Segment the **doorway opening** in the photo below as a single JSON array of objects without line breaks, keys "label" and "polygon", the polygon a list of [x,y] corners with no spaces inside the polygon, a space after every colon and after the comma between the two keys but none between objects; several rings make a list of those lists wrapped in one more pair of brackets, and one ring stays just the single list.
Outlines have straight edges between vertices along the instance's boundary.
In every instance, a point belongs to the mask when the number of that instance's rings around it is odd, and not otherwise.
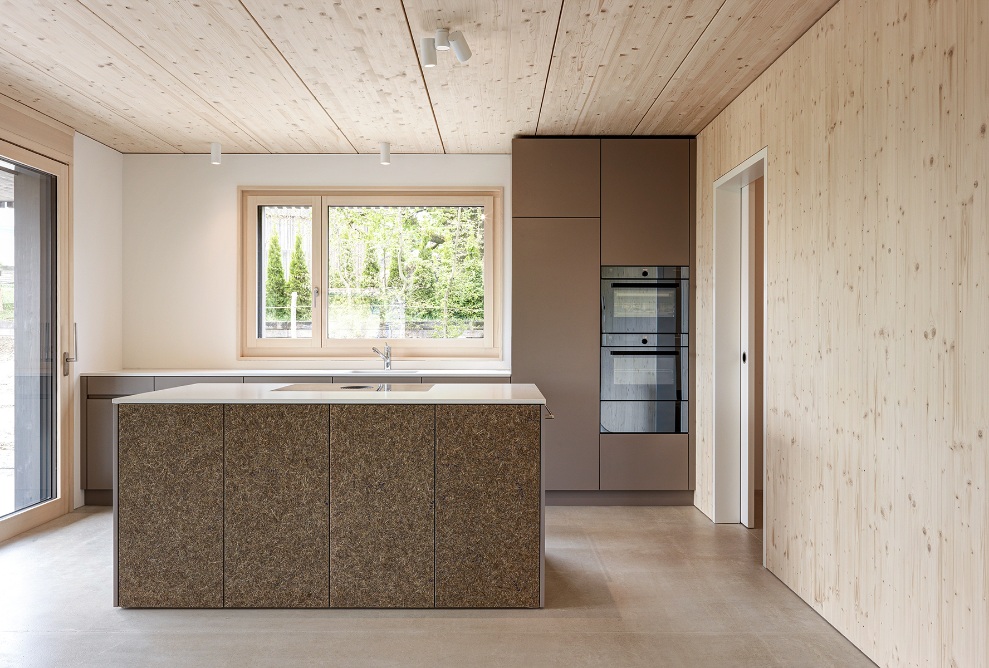
[{"label": "doorway opening", "polygon": [[764,149],[715,181],[714,215],[715,355],[714,373],[715,427],[714,450],[714,521],[718,523],[740,523],[749,528],[761,527],[765,519],[764,490],[765,486],[765,413],[763,367],[765,247],[764,240],[766,199],[765,176],[768,150]]}]

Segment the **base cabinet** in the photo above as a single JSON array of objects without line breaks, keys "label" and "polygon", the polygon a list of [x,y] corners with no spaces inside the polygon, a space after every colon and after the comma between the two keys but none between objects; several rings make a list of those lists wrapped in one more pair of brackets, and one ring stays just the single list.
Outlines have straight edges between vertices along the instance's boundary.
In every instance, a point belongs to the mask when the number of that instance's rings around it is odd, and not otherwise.
[{"label": "base cabinet", "polygon": [[326,608],[329,598],[329,467],[328,463],[329,411],[326,405],[272,405],[228,405],[224,407],[224,606],[236,608]]},{"label": "base cabinet", "polygon": [[434,604],[434,522],[433,513],[434,427],[435,407],[430,405],[338,405],[330,407],[330,469],[331,473],[330,536],[331,607],[354,608],[431,608]]},{"label": "base cabinet", "polygon": [[224,566],[224,474],[223,407],[218,405],[122,405],[118,409],[118,450],[116,519],[117,581],[116,598],[120,606],[143,608],[218,608],[223,606]]},{"label": "base cabinet", "polygon": [[670,491],[689,489],[688,472],[688,434],[601,434],[601,489],[627,491],[639,490]]},{"label": "base cabinet", "polygon": [[455,608],[498,607],[540,607],[540,536],[541,514],[540,469],[540,406],[470,406],[444,405],[436,409],[436,606]]}]

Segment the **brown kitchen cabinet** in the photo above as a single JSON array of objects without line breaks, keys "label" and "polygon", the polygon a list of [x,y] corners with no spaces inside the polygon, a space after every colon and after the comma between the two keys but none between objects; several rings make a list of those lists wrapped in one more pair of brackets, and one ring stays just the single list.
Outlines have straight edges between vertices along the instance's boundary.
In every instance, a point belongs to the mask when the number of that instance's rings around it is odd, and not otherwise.
[{"label": "brown kitchen cabinet", "polygon": [[548,407],[557,417],[544,423],[545,481],[547,490],[598,490],[600,341],[599,219],[595,218],[515,218],[513,222],[513,262],[512,379],[513,383],[535,383],[546,398]]},{"label": "brown kitchen cabinet", "polygon": [[621,139],[601,139],[601,265],[688,266],[690,261],[691,183],[691,157],[694,139],[665,138]]},{"label": "brown kitchen cabinet", "polygon": [[602,434],[600,438],[601,458],[601,489],[627,491],[676,491],[689,489],[688,470],[688,434]]},{"label": "brown kitchen cabinet", "polygon": [[601,139],[540,138],[518,138],[513,140],[512,151],[513,217],[600,217],[600,153]]}]

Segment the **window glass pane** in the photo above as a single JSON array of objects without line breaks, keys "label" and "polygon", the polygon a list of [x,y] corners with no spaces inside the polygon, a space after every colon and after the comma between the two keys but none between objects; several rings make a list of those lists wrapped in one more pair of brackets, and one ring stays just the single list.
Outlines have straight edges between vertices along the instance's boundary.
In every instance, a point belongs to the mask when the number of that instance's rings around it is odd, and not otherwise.
[{"label": "window glass pane", "polygon": [[327,337],[339,339],[361,338],[426,339],[484,338],[484,206],[395,206],[375,207],[333,206],[328,208],[327,261]]},{"label": "window glass pane", "polygon": [[258,322],[260,338],[312,338],[312,256],[312,206],[260,206],[259,211],[259,256],[258,260],[259,292],[258,297],[259,313]]},{"label": "window glass pane", "polygon": [[55,419],[55,289],[55,177],[0,158],[0,516],[52,499],[56,496]]}]

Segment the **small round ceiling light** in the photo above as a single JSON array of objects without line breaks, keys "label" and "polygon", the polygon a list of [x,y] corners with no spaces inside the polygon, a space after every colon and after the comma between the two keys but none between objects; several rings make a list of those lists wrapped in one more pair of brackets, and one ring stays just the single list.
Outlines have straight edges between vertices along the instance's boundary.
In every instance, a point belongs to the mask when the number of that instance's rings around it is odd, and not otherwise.
[{"label": "small round ceiling light", "polygon": [[379,146],[380,158],[380,164],[385,165],[391,164],[390,143],[388,142],[381,142]]}]

